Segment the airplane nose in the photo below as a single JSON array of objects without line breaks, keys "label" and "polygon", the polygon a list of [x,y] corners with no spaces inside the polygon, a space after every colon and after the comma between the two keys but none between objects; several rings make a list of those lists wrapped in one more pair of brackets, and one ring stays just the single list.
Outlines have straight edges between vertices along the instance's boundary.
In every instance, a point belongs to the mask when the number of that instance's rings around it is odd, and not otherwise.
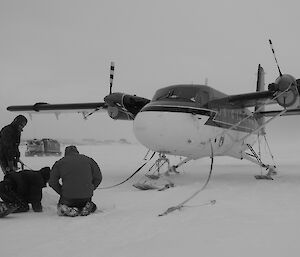
[{"label": "airplane nose", "polygon": [[203,119],[190,113],[171,112],[153,111],[142,111],[135,118],[133,126],[134,134],[141,144],[154,151],[169,154],[186,156],[198,152],[203,146],[202,142],[203,140],[203,125],[206,119]]}]

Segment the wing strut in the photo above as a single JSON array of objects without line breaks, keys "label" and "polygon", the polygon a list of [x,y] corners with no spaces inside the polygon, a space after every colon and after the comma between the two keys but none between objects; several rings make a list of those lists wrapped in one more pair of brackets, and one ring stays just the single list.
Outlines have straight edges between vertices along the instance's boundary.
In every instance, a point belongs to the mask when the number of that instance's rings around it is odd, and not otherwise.
[{"label": "wing strut", "polygon": [[[262,122],[264,123],[259,123],[258,127],[251,131],[246,135],[236,140],[236,143],[243,142],[251,135],[255,134],[260,131],[270,122],[274,119],[282,115],[287,112],[288,108],[285,108],[279,112],[274,116],[266,121]],[[247,120],[256,115],[259,115],[259,113],[264,107],[264,105],[260,105],[256,110],[245,117],[235,124],[232,125],[232,126],[225,130],[217,136],[214,138],[223,137],[226,135],[229,136],[229,131],[230,131],[237,127]],[[254,158],[252,158],[256,156],[251,156],[251,157],[246,153],[242,151],[241,153],[237,153],[240,155],[239,158],[243,159],[244,158],[257,164],[262,167],[266,167],[262,162],[257,159],[257,160]],[[277,98],[284,94],[290,89],[291,85],[286,89],[275,96],[271,99],[269,99],[269,101],[273,101]],[[269,172],[272,172],[272,167],[269,165],[267,168],[269,169]],[[233,157],[239,157],[234,153]],[[210,143],[210,140],[208,140],[207,143]],[[229,152],[232,149],[228,149]]]},{"label": "wing strut", "polygon": [[95,108],[95,110],[94,110],[89,113],[85,115],[86,114],[82,113],[83,115],[83,119],[86,120],[87,120],[88,117],[96,112],[100,110],[100,108]]}]

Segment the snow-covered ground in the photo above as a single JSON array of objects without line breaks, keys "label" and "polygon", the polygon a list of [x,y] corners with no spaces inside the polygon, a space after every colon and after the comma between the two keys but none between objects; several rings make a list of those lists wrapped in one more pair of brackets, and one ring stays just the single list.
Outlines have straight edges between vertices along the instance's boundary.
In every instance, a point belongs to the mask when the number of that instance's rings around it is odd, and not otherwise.
[{"label": "snow-covered ground", "polygon": [[[111,189],[96,189],[93,200],[101,210],[90,216],[72,218],[56,216],[57,195],[50,187],[45,188],[43,200],[44,213],[29,212],[24,214],[12,214],[0,220],[1,226],[0,238],[1,256],[10,257],[76,257],[111,256],[115,257],[206,256],[231,256],[299,256],[300,252],[299,236],[300,220],[300,161],[278,163],[279,173],[273,181],[255,180],[253,176],[261,172],[258,167],[245,161],[215,158],[212,176],[208,186],[187,204],[182,210],[173,212],[166,216],[158,217],[160,213],[186,199],[204,185],[208,175],[210,163],[209,159],[194,161],[179,169],[180,174],[169,176],[175,183],[175,187],[161,192],[156,190],[140,191],[131,185],[143,178],[142,174],[149,169],[150,163],[127,183]],[[94,158],[99,164],[103,173],[103,181],[100,187],[112,185],[121,181],[130,175],[142,164],[146,149],[138,145],[114,144],[98,146],[78,146],[80,152]],[[22,157],[23,161],[32,169],[38,169],[44,166],[52,166],[58,157]],[[200,205],[215,199],[215,205]],[[172,157],[173,162],[180,160]]]}]

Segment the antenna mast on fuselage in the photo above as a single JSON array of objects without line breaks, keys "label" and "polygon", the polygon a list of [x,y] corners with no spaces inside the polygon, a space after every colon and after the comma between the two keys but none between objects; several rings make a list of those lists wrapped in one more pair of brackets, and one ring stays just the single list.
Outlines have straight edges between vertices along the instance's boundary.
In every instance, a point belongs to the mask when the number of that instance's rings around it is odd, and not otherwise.
[{"label": "antenna mast on fuselage", "polygon": [[208,78],[205,78],[205,86],[208,86]]}]

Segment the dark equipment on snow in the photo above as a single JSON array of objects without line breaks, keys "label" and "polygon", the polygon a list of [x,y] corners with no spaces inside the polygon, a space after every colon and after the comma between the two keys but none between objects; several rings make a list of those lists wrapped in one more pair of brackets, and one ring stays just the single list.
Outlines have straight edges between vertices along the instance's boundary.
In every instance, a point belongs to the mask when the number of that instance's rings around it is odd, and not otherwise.
[{"label": "dark equipment on snow", "polygon": [[46,156],[53,155],[60,156],[62,153],[60,149],[60,144],[57,140],[51,139],[47,139],[46,138],[39,140],[40,139],[27,140],[26,144],[27,148],[25,152],[25,156]]}]

